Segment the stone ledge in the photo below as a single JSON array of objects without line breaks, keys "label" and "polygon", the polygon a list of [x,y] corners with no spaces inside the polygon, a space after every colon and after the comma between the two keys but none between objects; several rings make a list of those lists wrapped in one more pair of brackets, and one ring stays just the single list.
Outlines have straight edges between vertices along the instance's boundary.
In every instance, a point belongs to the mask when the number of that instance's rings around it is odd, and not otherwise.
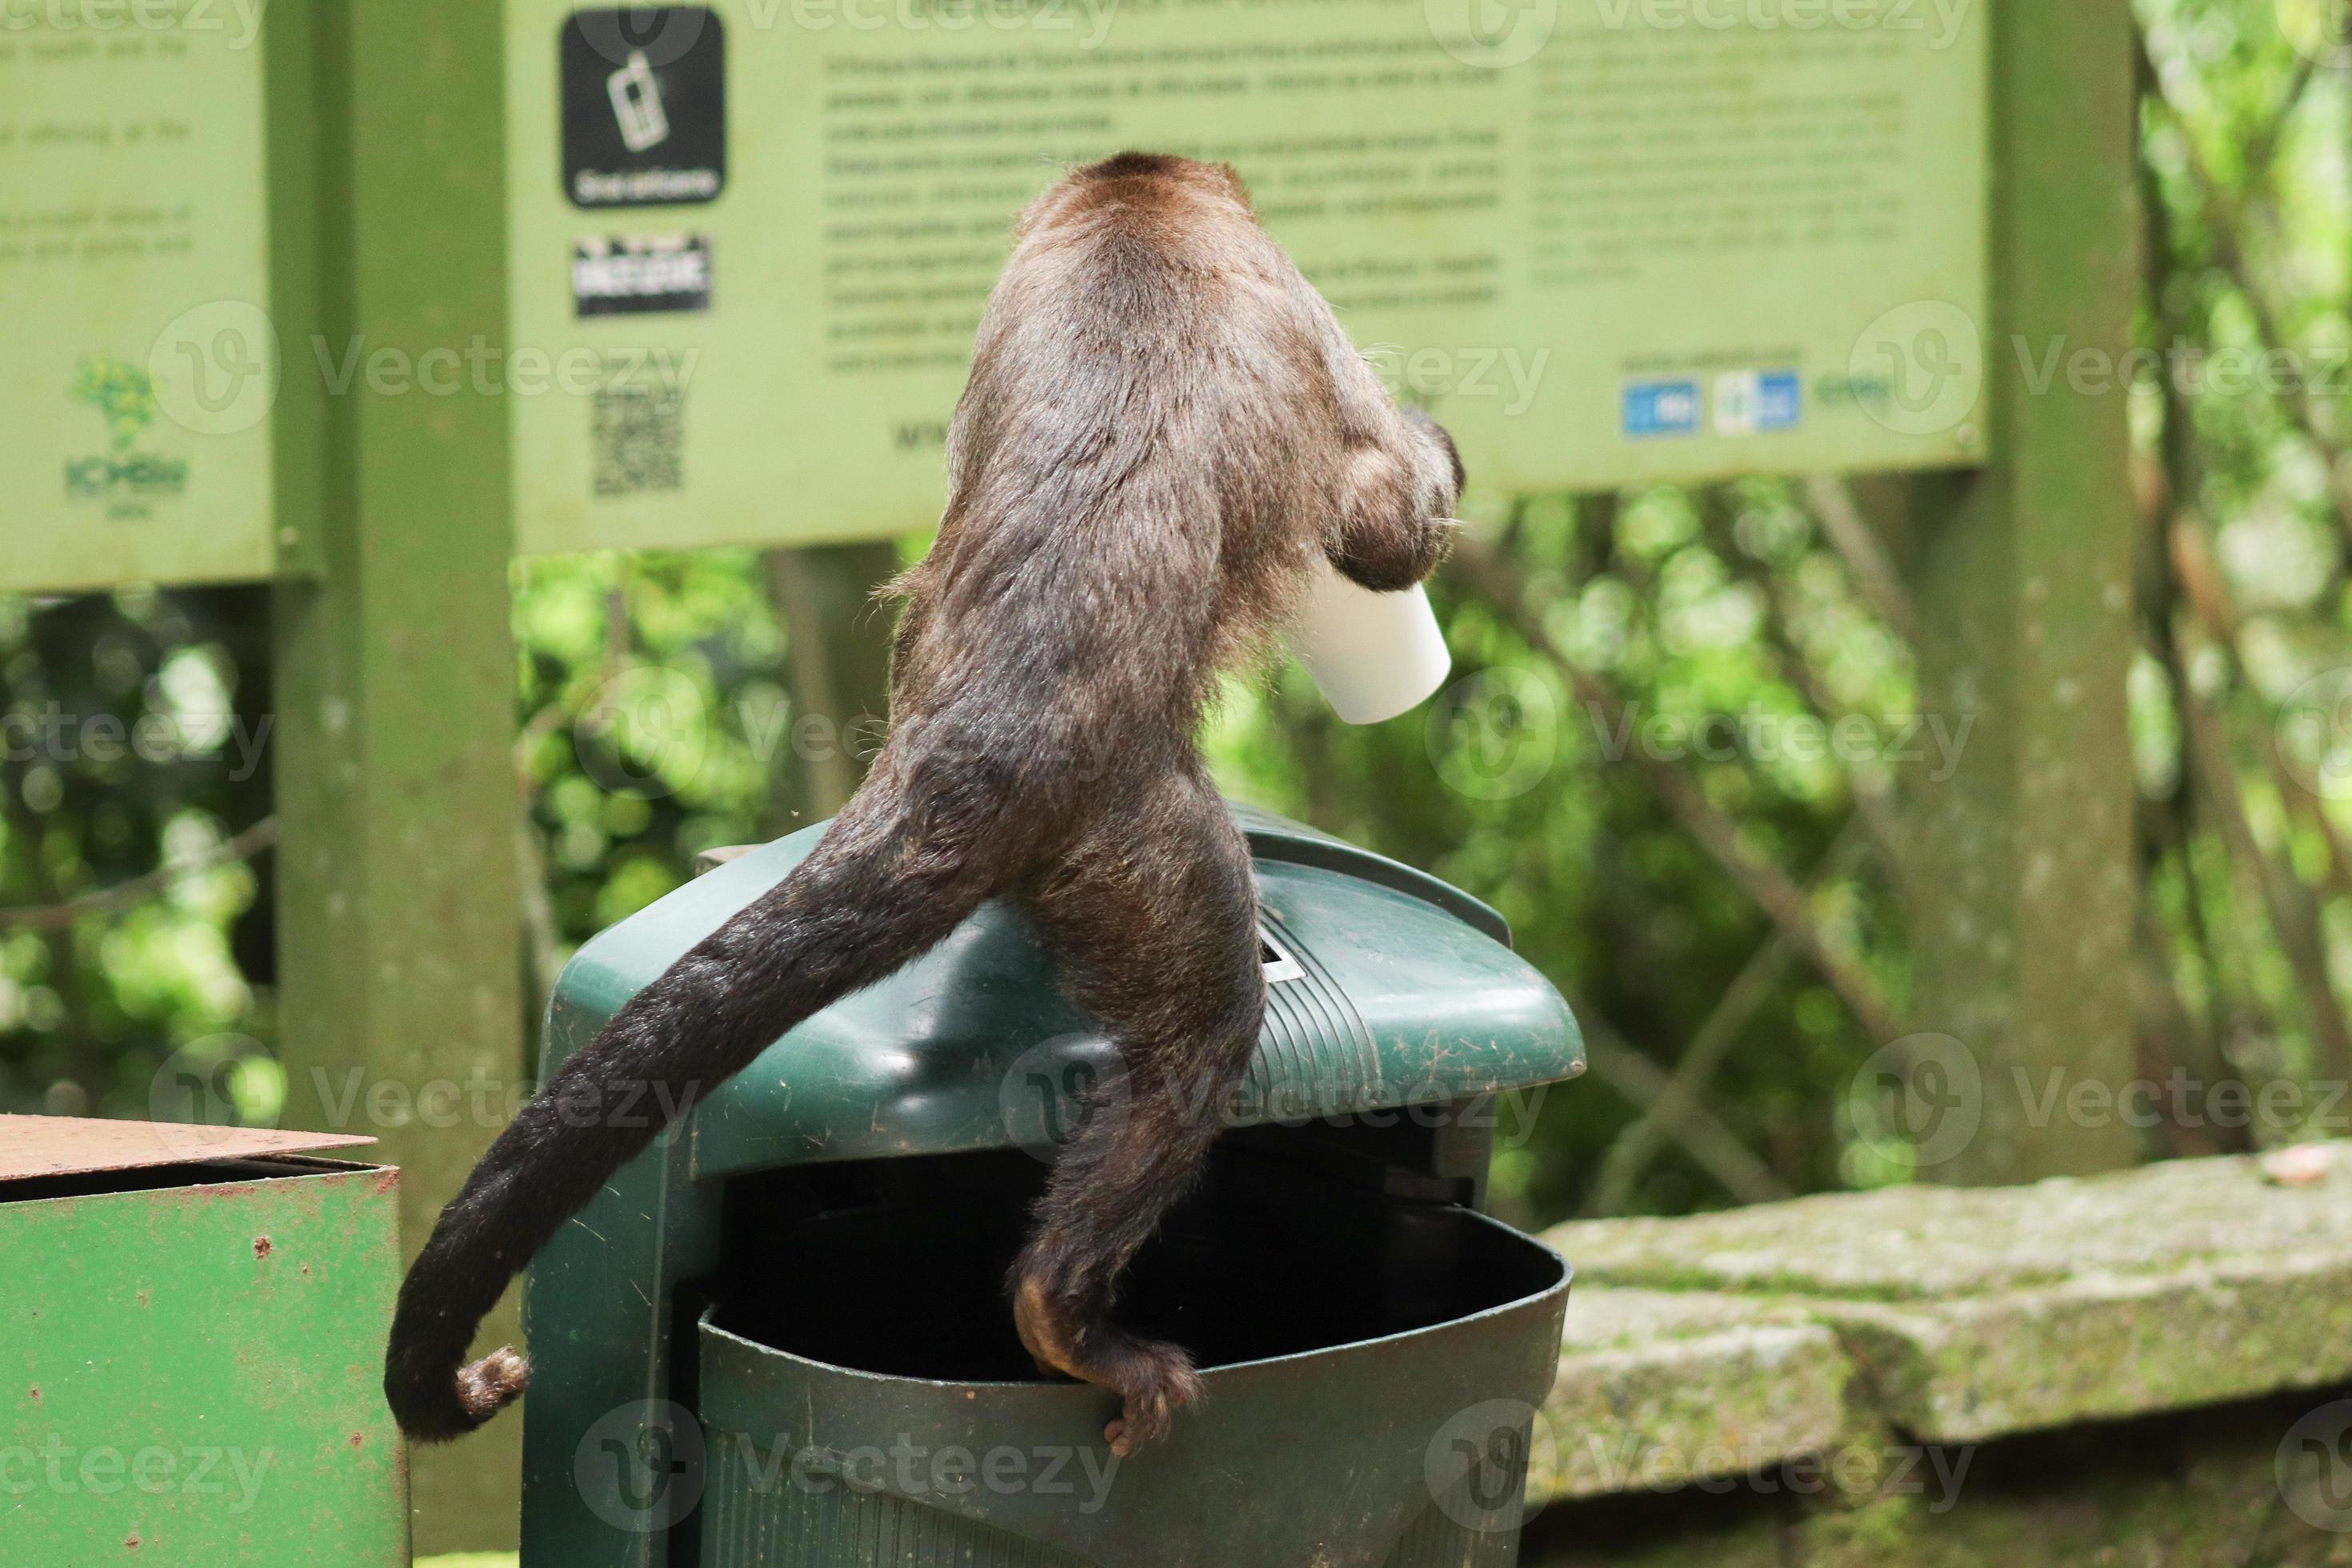
[{"label": "stone ledge", "polygon": [[1833,1330],[1801,1312],[1723,1295],[1585,1287],[1572,1289],[1560,1368],[1544,1411],[1548,1444],[1538,1440],[1530,1492],[1549,1501],[1673,1488],[1690,1481],[1757,1470],[1790,1456],[1830,1449],[1849,1426],[1844,1394],[1854,1371]]},{"label": "stone ledge", "polygon": [[1893,1430],[1932,1443],[1972,1443],[2088,1421],[2141,1415],[2352,1381],[2352,1143],[2339,1143],[2309,1185],[2278,1185],[2252,1158],[2176,1162],[2113,1176],[1994,1191],[1915,1187],[1828,1196],[1687,1219],[1570,1223],[1544,1237],[1577,1268],[1559,1373],[1546,1413],[1553,1454],[1531,1484],[1531,1497],[1548,1500],[1665,1487],[1821,1452]]}]

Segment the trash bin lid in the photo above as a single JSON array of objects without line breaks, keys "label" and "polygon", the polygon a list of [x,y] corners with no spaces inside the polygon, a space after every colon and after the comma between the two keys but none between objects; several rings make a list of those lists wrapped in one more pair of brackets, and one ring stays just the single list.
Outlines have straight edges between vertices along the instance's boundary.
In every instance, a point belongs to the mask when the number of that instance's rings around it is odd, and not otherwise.
[{"label": "trash bin lid", "polygon": [[[1340,1118],[1559,1081],[1583,1070],[1581,1036],[1558,991],[1507,946],[1508,928],[1493,910],[1430,876],[1293,822],[1237,806],[1257,864],[1269,985],[1266,1018],[1248,1079],[1223,1110],[1230,1127]],[[797,1163],[958,1152],[1059,1142],[1071,1096],[1102,1076],[1116,1059],[1095,1026],[1060,995],[1051,963],[1018,909],[992,901],[939,946],[881,984],[841,1000],[790,1031],[695,1110],[689,1132],[694,1174],[709,1178]],[[733,858],[590,941],[565,970],[551,1006],[550,1042],[580,1042],[702,938],[782,879],[814,847],[822,824]]]}]

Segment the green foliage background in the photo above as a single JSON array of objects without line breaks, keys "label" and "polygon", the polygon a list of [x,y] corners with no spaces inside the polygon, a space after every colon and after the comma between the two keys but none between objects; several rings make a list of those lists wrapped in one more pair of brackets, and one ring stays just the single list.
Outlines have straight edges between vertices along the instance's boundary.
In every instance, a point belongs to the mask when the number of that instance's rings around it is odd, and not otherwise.
[{"label": "green foliage background", "polygon": [[[1734,826],[1743,852],[1798,880],[1820,937],[1899,1013],[1907,992],[1899,796],[1936,758],[1843,760],[1779,743],[1811,721],[1853,720],[1891,751],[1916,706],[1908,650],[1853,559],[1822,531],[1822,507],[1851,503],[1896,563],[1907,542],[1899,485],[1835,489],[1760,482],[1609,497],[1472,498],[1475,553],[1433,585],[1465,685],[1433,710],[1362,731],[1339,725],[1296,669],[1230,689],[1210,742],[1229,792],[1419,864],[1496,903],[1605,1044],[1669,1071],[1768,939],[1769,922],[1570,682],[1571,667],[1629,707],[1634,741],[1668,750],[1710,717],[1739,720],[1743,743],[1664,760]],[[240,764],[269,718],[266,593],[235,589],[0,601],[0,710],[17,723],[0,779],[0,1109],[141,1115],[172,1052],[227,1054],[274,1037],[267,857],[182,875],[130,908],[33,921],[24,915],[206,855],[268,814],[267,773]],[[2143,1055],[2155,1065],[2223,1059],[2263,1075],[2307,1070],[2315,1014],[2336,1001],[2298,984],[2262,880],[2280,872],[2309,895],[2326,963],[2345,975],[2352,879],[2321,797],[2298,798],[2273,740],[2293,693],[2347,658],[2340,397],[2201,386],[2185,395],[2155,378],[2130,393],[2147,491],[2147,650],[2132,683],[2148,911]],[[519,771],[538,887],[522,918],[534,982],[542,991],[571,946],[680,883],[700,848],[770,837],[792,826],[794,775],[812,748],[871,743],[855,714],[795,714],[785,693],[792,641],[754,552],[536,560],[515,568]],[[2151,246],[2143,343],[2294,350],[2339,365],[2352,341],[2352,71],[2297,53],[2268,0],[2148,0],[2142,11],[2157,68],[2145,141]],[[1704,1096],[1713,1124],[1763,1171],[1766,1190],[1801,1192],[1906,1180],[1909,1151],[1853,1088],[1857,1068],[1881,1043],[1802,960],[1759,964],[1756,1005]],[[1554,1091],[1532,1142],[1505,1152],[1496,1192],[1514,1218],[1555,1218],[1589,1202],[1607,1151],[1637,1114],[1638,1083],[1617,1072]],[[1679,1140],[1624,1180],[1611,1207],[1675,1213],[1741,1196]],[[2210,706],[2239,774],[2248,842],[2198,789],[2183,752],[2182,691]],[[2182,539],[2200,543],[2235,616],[2223,636],[2183,636]],[[174,758],[157,763],[88,742],[95,717],[169,721]],[[281,1088],[263,1058],[237,1073],[239,1104],[266,1120]],[[24,727],[55,720],[84,742],[27,751]],[[2149,1153],[2213,1147],[2210,1133],[2155,1131]]]}]

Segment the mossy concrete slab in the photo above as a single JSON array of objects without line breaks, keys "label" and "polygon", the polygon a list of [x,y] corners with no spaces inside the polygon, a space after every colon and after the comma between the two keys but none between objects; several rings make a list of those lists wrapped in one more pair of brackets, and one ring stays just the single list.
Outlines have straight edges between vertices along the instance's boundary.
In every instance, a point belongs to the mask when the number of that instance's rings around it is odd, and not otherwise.
[{"label": "mossy concrete slab", "polygon": [[2238,1259],[2230,1267],[2192,1267],[2148,1278],[2105,1277],[2055,1287],[1951,1300],[1923,1310],[1871,1303],[1821,1303],[1823,1319],[1839,1323],[1875,1386],[1881,1408],[1893,1425],[1931,1441],[1965,1443],[2091,1420],[2158,1413],[2336,1383],[2352,1376],[2352,1261],[2284,1258],[2264,1266]]},{"label": "mossy concrete slab", "polygon": [[1580,1288],[1571,1300],[1559,1373],[1547,1404],[1528,1490],[1534,1502],[1677,1489],[1701,1479],[1745,1473],[1836,1444],[1848,1424],[1845,1391],[1854,1371],[1834,1331],[1801,1310],[1727,1295]]},{"label": "mossy concrete slab", "polygon": [[[1937,1446],[1885,1471],[1876,1490],[1818,1485],[1819,1463],[1801,1458],[1775,1469],[1682,1490],[1561,1501],[1539,1513],[1527,1530],[1522,1562],[1534,1568],[2352,1568],[2352,1492],[2339,1443],[2352,1390],[2341,1387],[1974,1444]],[[1844,1451],[1866,1447],[1874,1439],[1858,1428]]]},{"label": "mossy concrete slab", "polygon": [[[2305,1396],[2285,1397],[1941,1451],[1938,1465],[1916,1469],[1880,1497],[1861,1501],[1764,1497],[1742,1511],[1736,1536],[1669,1500],[1557,1509],[1539,1520],[1526,1563],[1544,1568],[1583,1568],[1586,1563],[1702,1563],[1705,1547],[1753,1540],[1759,1521],[1777,1524],[1778,1568],[2080,1568],[2085,1564],[2134,1568],[2343,1568],[2352,1565],[2352,1530],[2323,1497],[2287,1489],[2294,1446],[2281,1439],[2311,1412]],[[1612,1555],[1582,1555],[1575,1548],[1605,1531]]]},{"label": "mossy concrete slab", "polygon": [[1759,1300],[1837,1331],[1874,1390],[1881,1415],[1900,1429],[1934,1441],[1968,1442],[2070,1424],[2188,1407],[2352,1379],[2352,1144],[2337,1144],[2318,1180],[2296,1187],[2273,1183],[2252,1158],[2177,1162],[2112,1176],[2000,1189],[1906,1188],[1817,1198],[1689,1219],[1575,1223],[1546,1236],[1579,1269],[1581,1285]]}]

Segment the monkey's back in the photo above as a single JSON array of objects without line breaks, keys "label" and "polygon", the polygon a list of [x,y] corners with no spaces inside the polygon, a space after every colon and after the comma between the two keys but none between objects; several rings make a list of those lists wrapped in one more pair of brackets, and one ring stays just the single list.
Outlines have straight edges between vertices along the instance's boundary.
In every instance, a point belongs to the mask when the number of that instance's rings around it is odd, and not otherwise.
[{"label": "monkey's back", "polygon": [[1178,160],[1139,160],[1129,173],[1073,175],[1024,214],[1018,247],[987,306],[949,444],[950,498],[937,546],[906,584],[911,600],[894,702],[902,710],[931,706],[983,680],[1000,710],[1082,710],[1087,725],[1142,725],[1188,742],[1220,670],[1260,657],[1297,593],[1313,553],[1334,419],[1325,365],[1297,311],[1297,274],[1239,198]]}]

